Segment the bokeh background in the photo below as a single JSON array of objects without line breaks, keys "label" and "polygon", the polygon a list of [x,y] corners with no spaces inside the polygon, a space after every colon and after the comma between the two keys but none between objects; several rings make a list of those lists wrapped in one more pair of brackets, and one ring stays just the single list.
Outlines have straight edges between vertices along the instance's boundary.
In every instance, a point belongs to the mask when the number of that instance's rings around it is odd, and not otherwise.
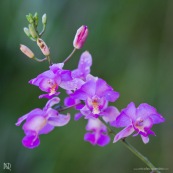
[{"label": "bokeh background", "polygon": [[[115,144],[111,143],[105,147],[93,146],[83,140],[86,122],[83,118],[77,122],[72,119],[68,125],[54,130],[51,134],[41,136],[41,146],[32,150],[23,147],[21,141],[24,135],[21,127],[16,127],[15,123],[19,117],[37,107],[42,108],[47,100],[39,100],[38,95],[42,93],[37,87],[29,85],[28,81],[40,73],[48,69],[48,63],[38,63],[31,60],[21,53],[19,49],[19,44],[24,44],[30,47],[38,57],[42,56],[37,46],[30,40],[26,36],[23,31],[23,27],[27,26],[25,14],[38,12],[40,17],[47,12],[48,19],[48,23],[46,32],[43,37],[51,49],[52,58],[54,62],[61,62],[73,49],[72,42],[77,29],[84,24],[89,26],[89,36],[83,49],[78,51],[70,62],[65,67],[71,69],[76,68],[78,60],[82,51],[87,50],[92,54],[93,58],[92,74],[100,77],[104,79],[118,91],[120,92],[121,96],[118,101],[112,104],[120,109],[127,106],[129,102],[134,101],[137,105],[141,103],[146,102],[156,107],[161,114],[166,118],[166,122],[152,128],[157,133],[156,137],[151,136],[150,141],[147,145],[143,144],[140,137],[129,137],[128,141],[151,160],[156,167],[165,168],[164,172],[173,172],[173,132],[173,52],[173,0],[106,0],[53,0],[49,1],[41,0],[0,0],[0,102],[0,172],[10,172],[3,169],[3,163],[11,163],[11,172],[18,173],[101,173],[117,173],[146,172],[144,171],[135,171],[134,168],[145,168],[146,166],[119,142]],[[73,118],[74,112],[71,113]]]}]

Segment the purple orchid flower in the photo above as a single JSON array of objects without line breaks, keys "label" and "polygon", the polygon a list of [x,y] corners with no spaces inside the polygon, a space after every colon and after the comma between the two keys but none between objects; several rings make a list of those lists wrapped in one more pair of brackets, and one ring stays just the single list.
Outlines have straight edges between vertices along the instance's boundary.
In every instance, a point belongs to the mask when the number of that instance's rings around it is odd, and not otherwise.
[{"label": "purple orchid flower", "polygon": [[29,83],[37,86],[43,91],[47,92],[49,94],[44,94],[39,97],[39,98],[43,98],[44,97],[49,99],[53,97],[53,96],[57,96],[59,93],[57,90],[59,86],[64,89],[67,90],[75,90],[75,89],[80,87],[84,82],[80,79],[76,78],[73,79],[71,75],[71,71],[69,70],[63,70],[64,63],[60,63],[56,64],[52,64],[54,65],[50,66],[50,70],[44,72],[39,75],[35,78],[29,81]]},{"label": "purple orchid flower", "polygon": [[148,143],[149,141],[149,135],[155,135],[155,134],[151,129],[154,124],[156,124],[164,122],[165,120],[157,111],[155,108],[145,103],[140,104],[138,107],[139,108],[136,108],[134,103],[132,102],[129,104],[128,104],[127,108],[123,109],[120,114],[112,124],[112,126],[119,127],[126,127],[116,135],[114,139],[114,143],[121,139],[126,137],[130,135],[134,132],[136,131],[137,132],[134,136],[138,135],[138,133],[141,137],[144,143]]},{"label": "purple orchid flower", "polygon": [[105,125],[98,119],[92,118],[91,117],[88,121],[88,123],[86,127],[86,130],[91,132],[87,132],[84,137],[84,140],[89,142],[93,145],[105,146],[106,145],[110,142],[110,138],[107,133],[107,129]]},{"label": "purple orchid flower", "polygon": [[[106,110],[108,106],[108,102],[113,102],[118,99],[119,95],[119,93],[113,90],[114,89],[110,86],[102,79],[89,75],[88,74],[86,83],[81,86],[81,88],[77,90],[73,93],[71,95],[72,98],[75,99],[83,100],[85,102],[85,106],[82,107],[82,109],[80,109],[81,114],[82,114],[87,118],[95,117],[96,119],[99,115],[103,114],[102,115],[106,114]],[[110,112],[110,110],[114,112],[115,110],[114,108],[110,108],[109,110]]]},{"label": "purple orchid flower", "polygon": [[[86,51],[84,52],[83,52],[81,56],[78,64],[78,68],[72,71],[72,78],[78,78],[84,81],[85,83],[87,79],[87,77],[90,73],[90,68],[92,64],[92,58],[91,54],[87,51]],[[85,105],[81,104],[81,103],[79,99],[73,99],[73,98],[69,96],[70,97],[66,97],[64,101],[64,105],[67,106],[73,106],[74,104],[74,108],[78,110],[80,109]],[[81,113],[77,113],[75,116],[75,120],[79,119],[82,115],[83,116]],[[69,95],[73,93],[72,91],[67,91],[67,95],[68,93]],[[77,86],[81,87],[80,85]],[[75,88],[78,89],[80,88]]]},{"label": "purple orchid flower", "polygon": [[23,129],[25,133],[26,136],[23,138],[22,142],[24,146],[31,149],[36,147],[40,144],[39,135],[43,134],[47,134],[53,130],[55,126],[62,126],[66,125],[69,121],[70,120],[70,116],[68,113],[67,115],[59,114],[57,110],[50,108],[54,105],[58,103],[59,103],[60,99],[57,97],[55,97],[53,98],[47,102],[46,106],[42,109],[37,108],[28,113],[23,116],[19,118],[16,124],[18,127],[25,119],[26,121],[23,125]]}]

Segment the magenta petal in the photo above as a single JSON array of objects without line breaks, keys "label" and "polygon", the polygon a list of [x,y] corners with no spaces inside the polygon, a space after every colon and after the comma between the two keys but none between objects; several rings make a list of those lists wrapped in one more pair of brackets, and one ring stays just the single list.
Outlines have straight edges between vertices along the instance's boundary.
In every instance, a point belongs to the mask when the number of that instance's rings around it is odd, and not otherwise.
[{"label": "magenta petal", "polygon": [[117,141],[130,135],[134,132],[134,130],[132,126],[131,125],[127,127],[122,130],[118,133],[117,134],[114,139],[113,143],[117,142]]},{"label": "magenta petal", "polygon": [[75,78],[75,79],[68,81],[62,81],[59,85],[60,87],[66,90],[75,90],[81,87],[84,83],[84,81],[80,79]]},{"label": "magenta petal", "polygon": [[164,122],[165,120],[161,115],[157,113],[158,114],[154,114],[150,115],[151,120],[152,118],[153,124],[156,124]]},{"label": "magenta petal", "polygon": [[123,112],[122,111],[118,117],[117,117],[115,121],[111,123],[112,126],[119,127],[125,127],[130,125],[131,124],[132,124],[130,117],[128,116]]},{"label": "magenta petal", "polygon": [[48,123],[53,126],[63,126],[67,124],[70,120],[70,116],[68,113],[67,115],[57,114],[59,115],[55,117],[51,117],[48,119]]},{"label": "magenta petal", "polygon": [[71,73],[71,71],[69,70],[63,70],[61,73],[61,81],[67,81],[72,80]]},{"label": "magenta petal", "polygon": [[44,78],[40,81],[39,86],[39,87],[42,91],[49,92],[50,92],[50,88],[52,87],[53,84],[54,86],[55,82],[53,79],[48,78]]},{"label": "magenta petal", "polygon": [[19,126],[24,120],[28,120],[27,121],[32,118],[32,117],[37,115],[38,114],[42,114],[43,112],[41,109],[37,108],[33,110],[19,118],[16,124],[16,126]]},{"label": "magenta petal", "polygon": [[50,108],[56,104],[58,104],[60,102],[60,98],[58,97],[53,97],[53,98],[49,100],[46,104],[44,108],[44,110],[48,110],[46,109]]},{"label": "magenta petal", "polygon": [[75,113],[74,120],[77,121],[82,117],[84,116],[80,113],[77,113],[76,115]]},{"label": "magenta petal", "polygon": [[30,132],[23,138],[22,142],[25,147],[32,149],[38,146],[39,146],[40,142],[39,138],[36,133]]},{"label": "magenta petal", "polygon": [[84,92],[89,96],[91,97],[95,95],[96,89],[96,84],[94,80],[91,80],[87,82],[83,85],[81,85],[83,86],[79,89]]},{"label": "magenta petal", "polygon": [[78,90],[73,93],[69,95],[74,99],[86,100],[87,98],[87,94],[84,92],[80,90]]},{"label": "magenta petal", "polygon": [[86,133],[84,136],[84,140],[89,142],[93,145],[95,145],[96,144],[95,135],[90,133]]},{"label": "magenta petal", "polygon": [[39,131],[45,126],[47,122],[45,121],[47,121],[46,118],[41,115],[34,115],[36,116],[32,116],[32,118],[28,119],[27,120],[24,124],[22,128],[23,128],[23,130],[27,132],[28,131],[34,131],[38,132]]},{"label": "magenta petal", "polygon": [[122,110],[122,111],[132,119],[135,120],[137,118],[136,113],[136,108],[134,103],[132,102],[130,103],[126,106],[128,107]]},{"label": "magenta petal", "polygon": [[39,131],[39,135],[42,134],[47,134],[53,130],[54,128],[55,127],[49,124],[48,124],[44,127],[42,127],[44,128]]},{"label": "magenta petal", "polygon": [[91,114],[91,112],[86,105],[81,109],[80,108],[81,113],[86,116]]},{"label": "magenta petal", "polygon": [[150,137],[146,136],[141,135],[142,140],[145,144],[149,142],[149,138]]},{"label": "magenta petal", "polygon": [[79,64],[78,67],[79,69],[87,71],[88,75],[89,73],[90,72],[86,70],[90,70],[85,68],[87,67],[90,67],[92,64],[92,59],[91,55],[88,51],[84,51],[86,52],[83,52],[80,58]]},{"label": "magenta petal", "polygon": [[139,105],[137,109],[137,116],[144,117],[145,119],[145,117],[153,114],[157,114],[157,112],[155,108],[146,103],[143,103]]},{"label": "magenta petal", "polygon": [[92,58],[89,52],[87,51],[86,51],[81,55],[80,60],[78,66],[78,68],[72,71],[72,74],[73,78],[80,78],[84,80],[84,81],[86,80],[86,76],[90,73],[90,68],[92,64]]},{"label": "magenta petal", "polygon": [[50,70],[54,72],[52,73],[57,73],[60,69],[61,71],[64,65],[64,63],[56,63],[58,64],[54,64],[50,66]]},{"label": "magenta petal", "polygon": [[26,119],[27,119],[27,118],[29,114],[25,114],[25,115],[21,117],[18,119],[16,124],[14,125],[19,126],[20,126],[21,123]]},{"label": "magenta petal", "polygon": [[110,141],[110,137],[107,135],[101,134],[98,140],[97,139],[97,143],[98,145],[103,147],[103,146],[107,145]]},{"label": "magenta petal", "polygon": [[156,136],[155,132],[149,129],[147,132],[147,135],[151,135]]},{"label": "magenta petal", "polygon": [[111,106],[107,107],[104,111],[102,111],[101,115],[103,115],[103,117],[104,121],[109,122],[113,122],[120,113],[119,112],[117,108],[113,106]]},{"label": "magenta petal", "polygon": [[100,97],[104,96],[106,91],[111,90],[113,90],[104,80],[99,78],[96,83],[96,95],[98,95]]},{"label": "magenta petal", "polygon": [[111,102],[115,102],[119,97],[119,93],[115,91],[109,90],[110,91],[106,91],[105,94],[106,99]]},{"label": "magenta petal", "polygon": [[83,108],[84,106],[84,105],[79,103],[79,105],[78,103],[75,107],[76,110],[79,110]]},{"label": "magenta petal", "polygon": [[76,99],[74,99],[70,97],[66,97],[64,100],[64,105],[67,106],[72,106],[76,104]]}]

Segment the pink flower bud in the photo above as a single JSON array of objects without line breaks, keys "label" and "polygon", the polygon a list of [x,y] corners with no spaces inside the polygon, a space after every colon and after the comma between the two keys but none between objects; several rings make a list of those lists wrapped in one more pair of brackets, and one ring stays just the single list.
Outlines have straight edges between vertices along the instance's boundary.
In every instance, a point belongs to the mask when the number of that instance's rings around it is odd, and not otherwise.
[{"label": "pink flower bud", "polygon": [[21,44],[20,46],[20,50],[27,56],[30,58],[34,58],[34,53],[26,46]]},{"label": "pink flower bud", "polygon": [[73,42],[73,46],[77,49],[81,49],[86,40],[87,36],[88,36],[88,27],[84,25],[82,26],[78,29]]},{"label": "pink flower bud", "polygon": [[40,48],[42,52],[45,56],[48,56],[50,53],[48,46],[46,44],[42,39],[38,38],[37,40],[37,44]]}]

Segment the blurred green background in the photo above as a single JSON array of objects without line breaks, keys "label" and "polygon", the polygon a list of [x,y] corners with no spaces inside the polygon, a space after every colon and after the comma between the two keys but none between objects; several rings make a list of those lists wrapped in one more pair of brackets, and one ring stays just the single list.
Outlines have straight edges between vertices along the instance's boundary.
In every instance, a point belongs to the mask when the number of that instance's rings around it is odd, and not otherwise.
[{"label": "blurred green background", "polygon": [[152,128],[156,133],[156,137],[151,136],[150,141],[146,146],[139,137],[129,137],[128,141],[151,160],[156,167],[168,169],[162,172],[173,172],[173,137],[172,133],[173,127],[173,30],[173,0],[106,0],[53,0],[49,1],[41,0],[0,0],[0,74],[1,78],[0,83],[0,95],[1,99],[0,110],[0,172],[10,172],[3,169],[3,163],[11,163],[11,172],[18,173],[101,173],[116,173],[146,172],[144,171],[135,171],[134,168],[145,168],[146,166],[119,142],[115,144],[111,143],[105,147],[93,146],[83,140],[85,129],[86,121],[83,119],[77,122],[72,119],[68,125],[54,130],[51,134],[41,136],[41,146],[32,150],[24,148],[21,143],[24,134],[21,127],[16,127],[15,123],[19,117],[37,107],[42,108],[46,102],[45,99],[39,100],[38,95],[42,93],[37,87],[28,84],[28,81],[49,68],[46,62],[40,64],[32,61],[19,51],[19,44],[24,44],[31,48],[39,58],[42,56],[37,46],[30,40],[26,36],[23,32],[23,27],[27,26],[25,14],[38,12],[40,17],[47,12],[48,19],[48,23],[46,32],[43,37],[51,49],[52,58],[54,62],[61,62],[73,49],[72,42],[77,29],[84,24],[89,26],[89,35],[86,43],[82,50],[78,51],[70,62],[68,62],[65,68],[71,69],[76,68],[79,57],[83,50],[87,50],[92,54],[93,58],[92,74],[100,77],[104,79],[118,91],[121,95],[118,101],[112,104],[120,109],[127,106],[129,102],[134,101],[137,105],[141,103],[146,102],[156,107],[161,114],[166,118],[166,122]]}]

